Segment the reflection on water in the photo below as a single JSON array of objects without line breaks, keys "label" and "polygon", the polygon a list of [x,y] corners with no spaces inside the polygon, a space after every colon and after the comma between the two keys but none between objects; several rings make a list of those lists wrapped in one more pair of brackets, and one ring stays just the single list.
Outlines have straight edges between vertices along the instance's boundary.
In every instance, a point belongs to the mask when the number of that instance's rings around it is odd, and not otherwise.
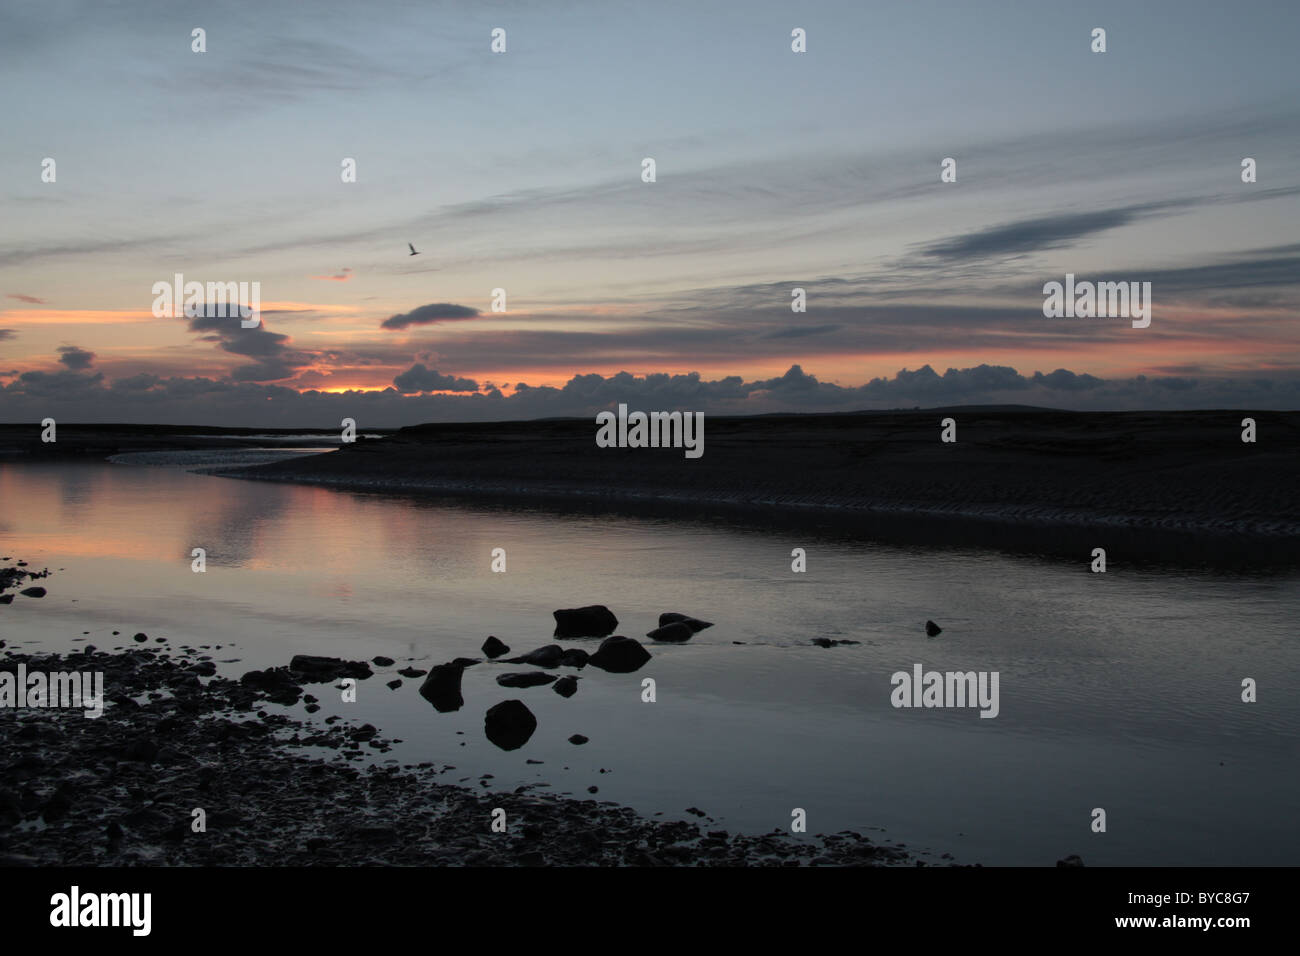
[{"label": "reflection on water", "polygon": [[[1113,553],[1108,574],[1089,574],[1086,555],[1070,566],[983,552],[891,547],[716,525],[479,507],[202,476],[164,468],[98,464],[0,465],[0,552],[56,569],[47,597],[0,608],[3,638],[70,650],[84,630],[103,649],[138,629],[189,644],[221,644],[224,674],[281,664],[297,653],[396,659],[360,685],[355,705],[320,692],[322,711],[380,727],[402,761],[453,764],[450,782],[491,772],[493,788],[543,781],[559,792],[609,799],[673,817],[699,806],[729,829],[788,828],[793,807],[807,810],[810,832],[882,827],[889,838],[968,861],[1048,864],[1072,852],[1091,864],[1296,863],[1300,856],[1296,827],[1299,650],[1294,635],[1300,583],[1293,574],[1235,576],[1127,570]],[[606,603],[620,619],[617,633],[640,638],[669,610],[715,622],[683,644],[654,645],[653,660],[634,674],[560,668],[581,678],[569,699],[547,687],[501,688],[495,677],[521,666],[487,661],[452,673],[422,700],[423,678],[400,678],[395,671],[477,656],[487,635],[500,637],[516,656],[554,642],[552,610]],[[926,669],[1000,672],[1000,714],[981,720],[976,709],[894,709],[889,676],[919,663]],[[501,750],[485,737],[485,714],[510,698],[521,700],[537,722],[515,750]],[[1109,833],[1090,833],[1092,808],[1107,809]],[[1259,703],[1241,703],[1241,680],[1259,681]],[[807,549],[807,573],[790,573],[790,551]],[[527,721],[507,710],[500,724],[517,736]],[[595,652],[599,639],[560,639],[560,645]],[[491,572],[492,549],[506,549],[507,573]],[[190,570],[195,547],[207,550],[207,572]],[[860,641],[857,645],[812,646],[813,638]],[[643,700],[644,677],[655,680],[655,701]],[[924,633],[927,618],[944,628],[934,639]]]}]

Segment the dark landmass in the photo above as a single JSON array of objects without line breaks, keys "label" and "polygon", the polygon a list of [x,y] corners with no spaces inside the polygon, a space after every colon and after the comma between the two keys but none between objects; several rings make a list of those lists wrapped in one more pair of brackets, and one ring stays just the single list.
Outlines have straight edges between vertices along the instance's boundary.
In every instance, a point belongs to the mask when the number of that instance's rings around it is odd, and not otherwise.
[{"label": "dark landmass", "polygon": [[[470,498],[488,504],[568,512],[642,514],[675,519],[723,520],[821,535],[867,538],[903,544],[988,548],[1088,559],[1094,547],[1106,548],[1108,562],[1263,567],[1300,565],[1300,411],[1070,412],[1014,406],[978,406],[906,411],[706,418],[703,458],[687,459],[682,448],[597,448],[593,419],[555,419],[523,422],[420,425],[397,430],[361,429],[367,435],[328,454],[218,469],[225,476],[323,485],[359,491]],[[251,448],[338,443],[338,430],[59,425],[58,444],[42,444],[35,425],[0,425],[0,461],[94,459],[131,451]],[[956,443],[940,442],[941,418],[957,422]],[[1257,421],[1258,441],[1241,442],[1244,417]]]},{"label": "dark landmass", "polygon": [[[931,411],[706,418],[704,455],[688,460],[680,448],[597,448],[594,421],[573,419],[467,425],[433,424],[402,428],[389,437],[342,446],[338,452],[224,472],[229,476],[308,483],[360,490],[464,496],[554,507],[652,513],[676,517],[725,516],[812,531],[872,536],[885,540],[1059,553],[1087,559],[1094,547],[1106,547],[1109,561],[1155,560],[1217,564],[1300,563],[1300,413],[1226,411],[1082,413],[1032,409],[958,408]],[[1249,415],[1257,422],[1258,442],[1243,443],[1241,420]],[[941,418],[957,420],[957,442],[940,442]]]}]

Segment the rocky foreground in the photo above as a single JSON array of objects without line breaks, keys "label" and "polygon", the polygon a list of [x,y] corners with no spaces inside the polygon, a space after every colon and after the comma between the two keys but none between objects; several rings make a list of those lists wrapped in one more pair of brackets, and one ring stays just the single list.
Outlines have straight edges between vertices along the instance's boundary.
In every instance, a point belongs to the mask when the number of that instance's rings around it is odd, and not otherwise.
[{"label": "rocky foreground", "polygon": [[[319,723],[265,710],[266,701],[288,696],[311,704],[310,684],[369,675],[366,663],[315,658],[301,670],[277,668],[234,679],[218,676],[208,648],[169,648],[138,634],[140,646],[62,655],[0,652],[0,672],[104,672],[104,715],[89,719],[79,709],[0,707],[0,865],[275,865],[445,865],[452,866],[621,865],[756,866],[921,864],[897,846],[876,845],[858,833],[802,838],[779,832],[761,836],[736,835],[683,821],[652,821],[610,802],[561,798],[522,786],[512,792],[474,791],[436,779],[453,765],[378,765],[363,759],[367,751],[387,753],[392,746],[372,725],[355,726],[333,717]],[[506,833],[492,832],[493,810],[505,810]]]}]

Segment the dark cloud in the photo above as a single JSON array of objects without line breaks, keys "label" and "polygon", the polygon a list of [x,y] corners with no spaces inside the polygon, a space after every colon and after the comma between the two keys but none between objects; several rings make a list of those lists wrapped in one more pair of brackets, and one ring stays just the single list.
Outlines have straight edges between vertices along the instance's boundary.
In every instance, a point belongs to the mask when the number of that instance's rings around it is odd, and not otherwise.
[{"label": "dark cloud", "polygon": [[393,384],[401,393],[408,394],[437,391],[474,392],[478,390],[478,383],[472,380],[442,374],[435,370],[428,369],[425,365],[418,363],[393,378]]},{"label": "dark cloud", "polygon": [[818,335],[837,331],[843,327],[838,324],[826,324],[816,326],[791,328],[773,331],[767,334],[766,338],[776,339],[781,338],[799,338]]},{"label": "dark cloud", "polygon": [[244,382],[269,382],[289,379],[300,369],[310,365],[316,355],[312,353],[289,348],[290,336],[269,331],[264,320],[252,328],[243,328],[238,312],[209,304],[196,309],[200,313],[187,320],[190,332],[202,333],[202,340],[217,343],[223,351],[253,359],[254,363],[237,367],[231,374],[232,380]]},{"label": "dark cloud", "polygon": [[423,325],[446,321],[455,321],[472,319],[478,317],[480,313],[477,309],[449,303],[439,303],[421,306],[407,313],[394,315],[380,324],[383,329],[404,329],[414,325]]},{"label": "dark cloud", "polygon": [[1061,367],[1051,373],[1044,375],[1040,372],[1035,372],[1032,380],[1033,384],[1057,391],[1081,391],[1096,388],[1104,385],[1104,381],[1087,373],[1079,374]]},{"label": "dark cloud", "polygon": [[4,341],[17,337],[17,330],[9,328],[0,328],[0,341]]},{"label": "dark cloud", "polygon": [[103,400],[103,389],[104,374],[100,372],[88,375],[70,370],[55,372],[36,371],[23,373],[3,391],[17,393],[46,402],[54,401],[65,402],[88,402],[92,405]]},{"label": "dark cloud", "polygon": [[[635,376],[629,373],[575,375],[562,387],[518,385],[510,397],[495,389],[457,394],[404,394],[395,387],[381,391],[301,392],[283,386],[235,379],[167,378],[142,373],[106,385],[103,373],[27,372],[0,389],[0,406],[6,420],[19,421],[53,415],[61,420],[95,422],[159,422],[261,427],[326,426],[350,416],[369,427],[390,427],[428,421],[494,421],[562,417],[586,417],[622,402],[636,409],[700,411],[710,414],[748,414],[1015,403],[1086,410],[1223,408],[1258,409],[1300,409],[1300,372],[1218,378],[1150,377],[1103,379],[1065,369],[1023,374],[1012,368],[987,364],[937,373],[929,364],[851,387],[824,382],[796,365],[779,377],[748,382],[736,375],[708,381],[696,373]],[[445,375],[438,380],[471,383]]]},{"label": "dark cloud", "polygon": [[1191,205],[1188,201],[1157,202],[1084,213],[1064,213],[1022,220],[973,232],[932,243],[921,248],[925,255],[947,260],[976,259],[993,256],[1018,255],[1062,247],[1087,236],[1128,225],[1142,217],[1173,208]]},{"label": "dark cloud", "polygon": [[57,350],[60,354],[59,361],[72,371],[80,371],[88,369],[93,363],[97,353],[74,346],[62,346]]},{"label": "dark cloud", "polygon": [[45,304],[45,300],[36,297],[23,294],[8,294],[6,297],[32,304]]}]

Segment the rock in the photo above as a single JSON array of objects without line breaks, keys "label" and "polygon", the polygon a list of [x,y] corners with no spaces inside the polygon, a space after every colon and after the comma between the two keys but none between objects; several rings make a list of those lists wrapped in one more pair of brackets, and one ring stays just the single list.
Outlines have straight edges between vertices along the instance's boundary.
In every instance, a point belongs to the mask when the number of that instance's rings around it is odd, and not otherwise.
[{"label": "rock", "polygon": [[45,588],[38,586],[34,586],[22,590],[19,593],[25,596],[36,598],[40,598],[46,595],[47,592]]},{"label": "rock", "polygon": [[496,679],[497,683],[502,687],[523,688],[537,686],[554,682],[557,678],[553,675],[535,671],[533,672],[500,674]]},{"label": "rock", "polygon": [[403,681],[400,679],[395,679],[387,682],[387,686],[391,689],[396,689],[402,686]]},{"label": "rock", "polygon": [[825,648],[829,648],[841,645],[856,645],[861,642],[850,640],[839,640],[824,638],[814,638],[810,640],[812,644]]},{"label": "rock", "polygon": [[556,644],[550,644],[523,655],[508,659],[506,663],[527,664],[549,668],[559,666],[564,654],[563,648]]},{"label": "rock", "polygon": [[1079,855],[1070,855],[1056,862],[1056,867],[1084,867],[1085,865]]},{"label": "rock", "polygon": [[391,843],[397,839],[397,830],[391,827],[373,826],[354,827],[351,834],[357,839],[368,844],[378,844]]},{"label": "rock", "polygon": [[495,705],[485,713],[485,733],[490,742],[504,750],[514,750],[523,746],[531,737],[537,726],[536,718],[520,700],[507,700]]},{"label": "rock", "polygon": [[372,663],[377,666],[384,667],[391,666],[396,662],[392,659],[382,655],[378,655],[372,658]]},{"label": "rock", "polygon": [[0,604],[11,604],[14,599],[14,594],[5,594],[0,596]]},{"label": "rock", "polygon": [[308,655],[295,655],[290,661],[289,670],[299,675],[299,679],[305,683],[324,683],[341,678],[365,679],[373,676],[373,672],[365,662],[358,661],[350,662],[337,658]]},{"label": "rock", "polygon": [[931,620],[927,620],[925,626],[925,630],[928,637],[934,637],[941,633],[942,629],[936,623]]},{"label": "rock", "polygon": [[417,678],[426,675],[429,671],[409,666],[395,671],[401,676],[409,678]]},{"label": "rock", "polygon": [[555,681],[552,688],[555,692],[566,698],[572,697],[576,692],[578,678],[571,676],[564,676]]},{"label": "rock", "polygon": [[298,701],[302,689],[287,668],[280,667],[259,671],[249,671],[240,678],[241,684],[259,691],[274,703],[293,704]]},{"label": "rock", "polygon": [[579,648],[573,648],[565,650],[560,662],[560,666],[572,667],[580,669],[585,667],[589,661],[591,655],[586,651]]},{"label": "rock", "polygon": [[66,783],[60,784],[42,809],[42,815],[45,823],[55,823],[67,817],[72,807],[71,790],[70,785]]},{"label": "rock", "polygon": [[510,648],[494,636],[489,636],[481,648],[485,655],[490,659],[494,659],[509,652]]},{"label": "rock", "polygon": [[464,666],[454,663],[437,665],[432,668],[419,690],[420,695],[432,704],[439,713],[457,712],[465,703],[460,689]]},{"label": "rock", "polygon": [[653,640],[661,642],[681,643],[690,639],[697,632],[685,622],[680,621],[661,626],[647,633],[647,637]]},{"label": "rock", "polygon": [[627,673],[637,671],[652,657],[638,641],[622,636],[613,636],[605,639],[601,644],[596,653],[591,656],[589,663],[608,672],[615,673]]},{"label": "rock", "polygon": [[146,634],[142,633],[137,633],[133,636],[133,640],[137,642],[144,642],[148,639]]},{"label": "rock", "polygon": [[133,739],[124,749],[123,755],[125,759],[147,762],[152,762],[159,752],[159,745],[154,740],[144,737]]},{"label": "rock", "polygon": [[595,605],[578,608],[557,610],[553,612],[556,622],[555,637],[603,637],[611,634],[618,627],[618,620],[608,608],[602,605]]},{"label": "rock", "polygon": [[691,627],[693,632],[698,632],[709,627],[714,626],[712,622],[703,621],[687,615],[676,612],[666,612],[659,615],[659,626],[661,628],[673,623],[684,623]]},{"label": "rock", "polygon": [[581,745],[588,742],[589,738],[580,734],[574,734],[568,738],[570,743],[576,745]]}]

